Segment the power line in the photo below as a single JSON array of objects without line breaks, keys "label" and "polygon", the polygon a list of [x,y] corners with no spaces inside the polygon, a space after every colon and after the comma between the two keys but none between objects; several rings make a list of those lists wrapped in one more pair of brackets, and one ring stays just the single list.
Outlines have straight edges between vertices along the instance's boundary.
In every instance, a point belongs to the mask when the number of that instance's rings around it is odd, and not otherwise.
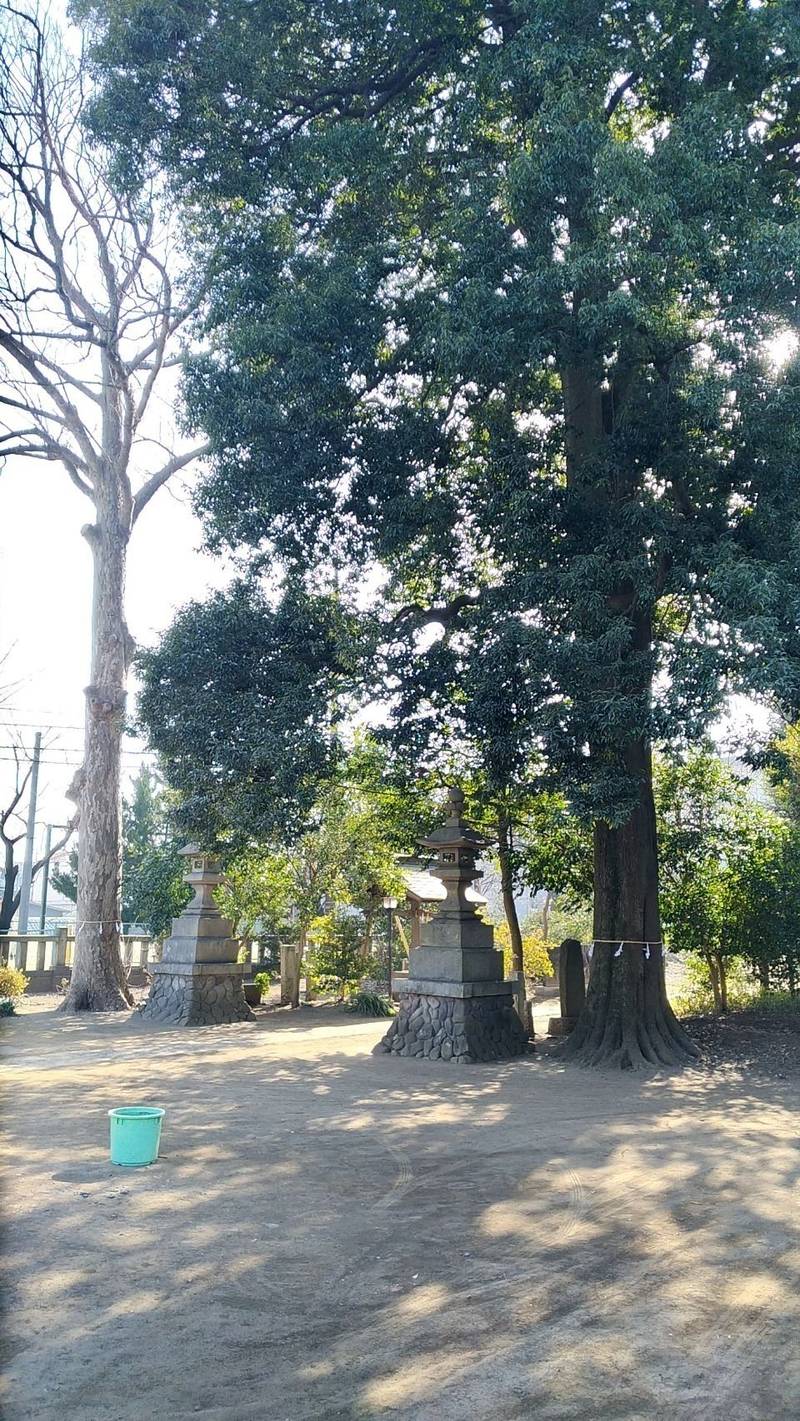
[{"label": "power line", "polygon": [[[47,730],[84,732],[85,725],[60,724],[52,721],[45,715],[34,721],[22,721],[17,719],[12,715],[6,723],[0,722],[0,729],[10,729],[18,727],[22,729],[40,729],[44,726]],[[122,734],[124,738],[133,739],[142,738],[135,732],[123,730]],[[4,712],[0,706],[0,717]]]},{"label": "power line", "polygon": [[[83,754],[83,745],[60,746],[56,744],[44,745],[45,753]],[[121,748],[120,754],[127,756],[137,756],[154,752],[147,749]],[[18,750],[23,753],[29,753],[25,745],[12,743],[0,743],[0,750]]]},{"label": "power line", "polygon": [[[52,744],[44,746],[44,753],[52,755],[56,754],[77,755],[83,755],[84,746],[60,746]],[[123,749],[119,750],[122,756],[135,757],[155,753],[154,751],[145,748],[139,749]],[[24,754],[33,753],[24,745],[19,745],[13,743],[0,743],[0,750],[11,751],[17,750]]]},{"label": "power line", "polygon": [[[41,756],[40,763],[51,768],[81,768],[84,763],[83,758],[79,759],[72,759],[54,760]],[[6,763],[18,765],[19,761],[12,756],[0,755],[0,763]],[[136,753],[136,758],[143,758],[156,753],[151,751],[143,752]],[[130,764],[126,768],[133,769],[134,765]]]}]

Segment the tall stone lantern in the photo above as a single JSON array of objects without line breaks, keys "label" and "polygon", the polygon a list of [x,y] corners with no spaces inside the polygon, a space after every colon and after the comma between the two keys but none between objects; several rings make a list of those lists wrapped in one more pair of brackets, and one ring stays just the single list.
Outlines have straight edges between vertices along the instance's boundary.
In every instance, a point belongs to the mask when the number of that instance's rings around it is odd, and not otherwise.
[{"label": "tall stone lantern", "polygon": [[214,898],[214,891],[224,880],[219,859],[193,844],[180,851],[186,861],[185,880],[194,890],[194,897],[173,924],[170,938],[165,942],[161,961],[153,967],[152,988],[140,1012],[142,1020],[185,1026],[229,1023],[255,1019],[244,998],[243,983],[246,966],[237,962],[239,943],[232,936],[231,923],[221,915]]},{"label": "tall stone lantern", "polygon": [[523,1054],[528,1048],[528,1038],[513,1003],[513,983],[503,979],[503,954],[493,947],[493,928],[480,920],[466,890],[480,876],[475,857],[489,842],[463,819],[464,794],[458,789],[450,789],[445,823],[420,843],[435,856],[430,871],[443,882],[447,895],[436,915],[422,928],[420,946],[410,954],[408,979],[398,984],[401,1009],[375,1051],[463,1063],[499,1060]]}]

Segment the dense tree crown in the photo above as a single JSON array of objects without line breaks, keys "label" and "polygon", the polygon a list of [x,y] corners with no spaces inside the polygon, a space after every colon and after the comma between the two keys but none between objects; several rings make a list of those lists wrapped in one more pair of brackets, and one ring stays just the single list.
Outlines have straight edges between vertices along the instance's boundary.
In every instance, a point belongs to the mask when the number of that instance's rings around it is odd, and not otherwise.
[{"label": "dense tree crown", "polygon": [[254,581],[243,581],[204,604],[190,604],[179,615],[157,649],[139,655],[142,684],[140,710],[172,785],[180,795],[178,815],[186,831],[211,843],[223,839],[233,851],[255,840],[272,840],[276,834],[298,835],[319,787],[334,772],[340,749],[334,726],[337,684],[352,670],[352,657],[348,659],[349,623],[332,599],[285,589],[277,610]]},{"label": "dense tree crown", "polygon": [[[119,1],[85,6],[106,88],[94,117],[131,179],[154,158],[169,170],[188,207],[198,263],[214,272],[204,326],[206,345],[185,380],[190,417],[211,436],[214,464],[198,496],[213,544],[249,549],[257,569],[278,561],[315,585],[326,580],[370,623],[375,653],[364,662],[410,755],[471,751],[493,787],[526,778],[535,762],[594,820],[595,958],[586,1011],[568,1046],[589,1060],[670,1061],[681,1036],[666,1004],[660,958],[646,966],[640,943],[661,940],[650,743],[696,737],[734,683],[770,691],[791,706],[798,701],[798,360],[773,368],[767,343],[797,321],[800,20],[794,3],[544,0],[273,3],[157,6]],[[630,941],[618,962],[607,943]]]},{"label": "dense tree crown", "polygon": [[[200,244],[217,268],[207,322],[214,350],[192,366],[187,387],[191,412],[213,437],[217,463],[200,496],[215,539],[319,565],[379,562],[392,571],[386,602],[444,608],[446,635],[424,657],[399,655],[394,666],[405,733],[444,702],[479,739],[504,719],[510,762],[534,729],[558,770],[592,786],[593,808],[614,813],[613,765],[632,734],[691,732],[716,709],[719,689],[737,675],[796,693],[785,615],[796,612],[796,365],[775,375],[762,343],[796,318],[798,29],[791,5],[516,3],[415,4],[221,6],[212,16],[198,5],[95,7],[100,59],[114,53],[114,73],[98,119],[120,139],[144,132],[198,208]],[[395,641],[424,615],[412,608],[391,625]]]}]

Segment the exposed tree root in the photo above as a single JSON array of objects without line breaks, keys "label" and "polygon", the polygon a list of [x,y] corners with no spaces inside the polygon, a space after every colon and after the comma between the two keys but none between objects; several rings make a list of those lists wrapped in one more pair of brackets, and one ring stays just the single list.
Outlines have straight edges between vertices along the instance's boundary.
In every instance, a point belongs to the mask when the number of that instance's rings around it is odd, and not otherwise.
[{"label": "exposed tree root", "polygon": [[607,948],[597,954],[585,1006],[573,1032],[553,1052],[561,1058],[594,1068],[615,1068],[627,1070],[682,1067],[700,1054],[676,1018],[666,997],[662,964],[656,960],[642,962],[640,953],[627,949],[624,957],[615,958]]},{"label": "exposed tree root", "polygon": [[66,1015],[75,1015],[86,1012],[129,1011],[133,1005],[133,998],[126,985],[122,986],[113,980],[102,979],[96,982],[75,982],[70,984],[64,1000],[58,1009]]}]

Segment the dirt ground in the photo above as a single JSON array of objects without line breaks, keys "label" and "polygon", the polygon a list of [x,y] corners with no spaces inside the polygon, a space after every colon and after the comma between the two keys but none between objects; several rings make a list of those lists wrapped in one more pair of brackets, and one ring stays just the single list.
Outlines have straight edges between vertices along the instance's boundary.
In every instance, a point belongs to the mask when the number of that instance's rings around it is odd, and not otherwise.
[{"label": "dirt ground", "polygon": [[[727,1068],[649,1077],[592,1074],[545,1057],[463,1068],[369,1054],[385,1025],[318,1008],[262,1015],[257,1024],[189,1031],[147,1030],[123,1017],[72,1021],[40,1009],[3,1024],[6,1135],[6,1421],[175,1421],[200,1415],[208,1421],[344,1421],[389,1417],[425,1421],[776,1421],[800,1415],[800,1239],[796,1083]],[[108,1163],[106,1111],[123,1103],[161,1103],[167,1110],[161,1160],[149,1170],[119,1170]]]}]

